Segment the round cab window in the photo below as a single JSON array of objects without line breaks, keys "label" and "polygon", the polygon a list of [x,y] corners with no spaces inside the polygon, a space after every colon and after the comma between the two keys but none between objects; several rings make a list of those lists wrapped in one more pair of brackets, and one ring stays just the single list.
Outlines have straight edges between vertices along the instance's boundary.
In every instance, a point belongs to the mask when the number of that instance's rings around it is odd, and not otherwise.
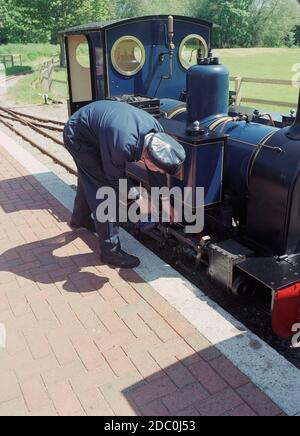
[{"label": "round cab window", "polygon": [[193,66],[197,64],[197,54],[199,49],[202,49],[203,56],[207,58],[208,52],[208,47],[206,42],[202,36],[194,34],[186,37],[182,42],[180,46],[179,53],[180,62],[182,66],[186,69],[188,69]]},{"label": "round cab window", "polygon": [[87,41],[79,44],[76,50],[76,58],[78,63],[84,68],[90,68],[90,59],[89,46]]},{"label": "round cab window", "polygon": [[128,76],[132,76],[136,74],[141,70],[144,65],[145,61],[145,49],[142,43],[136,38],[132,36],[128,36],[119,39],[115,43],[112,49],[111,57],[112,63],[116,71],[123,75]]}]

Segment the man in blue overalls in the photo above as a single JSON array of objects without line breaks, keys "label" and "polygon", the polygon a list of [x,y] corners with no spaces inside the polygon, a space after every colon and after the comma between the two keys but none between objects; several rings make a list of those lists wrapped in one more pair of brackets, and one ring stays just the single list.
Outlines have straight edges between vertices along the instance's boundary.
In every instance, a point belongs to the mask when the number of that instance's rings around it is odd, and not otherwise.
[{"label": "man in blue overalls", "polygon": [[110,101],[99,101],[86,106],[74,114],[67,123],[64,130],[64,142],[67,149],[73,157],[78,169],[78,186],[73,215],[70,225],[74,228],[85,228],[98,234],[99,238],[102,262],[121,268],[135,268],[140,264],[139,259],[124,252],[121,248],[118,224],[107,221],[103,223],[93,219],[91,215],[95,218],[97,209],[101,201],[96,199],[96,194],[99,188],[110,186],[118,193],[120,179],[126,179],[126,163],[143,160],[148,170],[152,186],[163,174],[176,174],[185,160],[186,155],[182,146],[170,136],[164,133],[162,126],[148,113],[122,102]]}]

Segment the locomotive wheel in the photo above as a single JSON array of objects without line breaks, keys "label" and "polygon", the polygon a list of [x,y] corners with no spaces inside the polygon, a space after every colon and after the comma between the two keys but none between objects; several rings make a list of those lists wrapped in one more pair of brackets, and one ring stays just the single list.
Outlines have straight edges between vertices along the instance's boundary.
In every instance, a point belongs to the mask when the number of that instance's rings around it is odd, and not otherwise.
[{"label": "locomotive wheel", "polygon": [[255,287],[253,283],[248,278],[243,276],[244,275],[239,275],[234,281],[232,289],[232,293],[236,296],[238,297],[242,297],[254,295],[255,291]]}]

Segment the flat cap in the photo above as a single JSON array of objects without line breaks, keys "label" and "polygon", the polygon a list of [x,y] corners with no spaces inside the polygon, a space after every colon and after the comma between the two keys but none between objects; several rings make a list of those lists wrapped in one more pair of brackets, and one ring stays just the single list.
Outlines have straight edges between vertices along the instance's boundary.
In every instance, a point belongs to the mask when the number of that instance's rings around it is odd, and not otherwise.
[{"label": "flat cap", "polygon": [[148,144],[147,148],[149,157],[152,162],[159,168],[166,172],[167,174],[174,175],[179,171],[186,158],[186,153],[182,145],[169,135],[165,133],[155,133],[151,138]]}]

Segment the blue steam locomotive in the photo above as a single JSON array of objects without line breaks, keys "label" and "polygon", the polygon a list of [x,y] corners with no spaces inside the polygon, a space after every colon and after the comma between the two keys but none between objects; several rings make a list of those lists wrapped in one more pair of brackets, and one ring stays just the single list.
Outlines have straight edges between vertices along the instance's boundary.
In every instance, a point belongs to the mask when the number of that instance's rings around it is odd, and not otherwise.
[{"label": "blue steam locomotive", "polygon": [[[173,238],[184,255],[189,255],[197,262],[206,264],[208,273],[212,280],[238,296],[257,286],[272,297],[272,311],[273,329],[281,337],[290,337],[293,324],[300,322],[300,97],[297,115],[281,117],[275,114],[261,114],[257,111],[230,105],[229,72],[211,52],[212,23],[188,17],[149,16],[132,19],[82,26],[64,31],[67,59],[71,113],[95,100],[118,99],[136,105],[158,117],[166,132],[175,137],[185,148],[188,157],[181,175],[169,179],[170,186],[191,187],[205,187],[205,231],[197,236],[187,235],[182,228],[161,226],[156,230],[165,239]],[[147,173],[141,162],[128,165],[128,177],[147,186]],[[194,199],[193,208],[202,207]]]}]

